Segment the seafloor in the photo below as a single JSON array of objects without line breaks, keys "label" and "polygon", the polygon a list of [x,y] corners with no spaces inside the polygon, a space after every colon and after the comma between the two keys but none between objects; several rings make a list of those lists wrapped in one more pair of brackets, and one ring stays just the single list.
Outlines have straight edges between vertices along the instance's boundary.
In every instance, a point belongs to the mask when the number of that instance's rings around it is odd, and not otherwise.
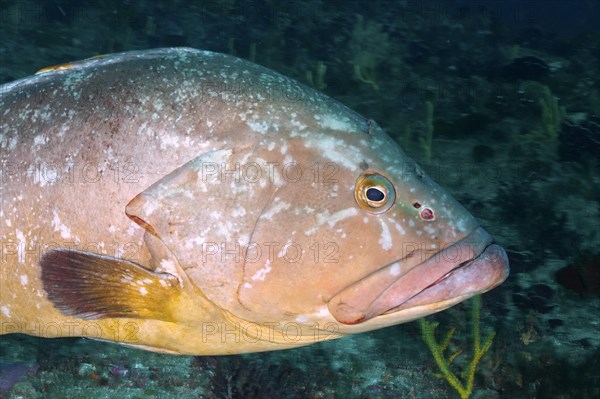
[{"label": "seafloor", "polygon": [[[170,46],[187,46],[223,52],[247,58],[314,86],[377,122],[441,184],[449,189],[481,222],[508,251],[512,274],[503,285],[482,297],[482,331],[496,331],[493,345],[478,367],[473,398],[600,398],[600,33],[594,25],[600,18],[598,1],[501,2],[443,1],[247,1],[225,0],[152,2],[143,0],[116,1],[104,0],[60,1],[4,0],[0,2],[0,84],[26,76],[45,66],[118,51]],[[303,348],[279,352],[227,357],[185,357],[155,354],[84,339],[47,340],[15,335],[0,337],[0,398],[452,398],[458,396],[439,373],[415,322]],[[460,351],[453,367],[464,370],[470,355],[469,302],[435,316],[443,329],[458,328],[450,350]]]}]

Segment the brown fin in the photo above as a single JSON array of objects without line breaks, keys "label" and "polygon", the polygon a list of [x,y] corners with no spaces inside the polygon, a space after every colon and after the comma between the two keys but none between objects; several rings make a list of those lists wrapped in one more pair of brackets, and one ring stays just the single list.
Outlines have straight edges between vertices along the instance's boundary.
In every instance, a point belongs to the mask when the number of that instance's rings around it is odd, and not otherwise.
[{"label": "brown fin", "polygon": [[88,319],[120,317],[154,319],[168,321],[173,321],[173,316],[169,304],[182,293],[180,283],[176,276],[165,273],[154,273],[130,261],[89,253],[63,249],[48,251],[40,260],[42,283],[49,299],[63,314]]}]

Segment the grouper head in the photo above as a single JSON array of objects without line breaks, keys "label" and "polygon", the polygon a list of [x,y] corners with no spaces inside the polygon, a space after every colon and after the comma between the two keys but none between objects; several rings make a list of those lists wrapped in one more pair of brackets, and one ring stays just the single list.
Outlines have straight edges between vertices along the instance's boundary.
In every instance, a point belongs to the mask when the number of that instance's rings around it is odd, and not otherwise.
[{"label": "grouper head", "polygon": [[317,325],[335,325],[335,330],[341,334],[368,330],[409,321],[444,309],[474,295],[488,291],[505,280],[508,274],[508,262],[505,252],[464,208],[445,190],[430,179],[375,122],[364,118],[340,104],[305,87],[269,72],[261,77],[262,88],[275,86],[283,92],[263,101],[254,104],[250,112],[244,104],[237,109],[242,120],[236,129],[242,132],[235,142],[199,156],[152,186],[129,204],[126,213],[146,227],[174,253],[190,278],[211,302],[243,321],[263,325],[292,323],[299,329]]},{"label": "grouper head", "polygon": [[[234,353],[290,347],[409,321],[447,308],[474,295],[488,291],[504,281],[509,271],[505,252],[466,210],[446,191],[428,177],[375,122],[361,116],[337,102],[293,80],[259,66],[230,56],[187,49],[165,49],[107,57],[77,68],[77,80],[68,78],[70,71],[60,72],[54,80],[65,79],[81,98],[95,86],[112,87],[107,98],[94,98],[95,103],[114,103],[116,131],[127,139],[122,156],[167,169],[146,184],[111,187],[111,198],[127,198],[127,202],[114,201],[144,234],[148,265],[120,260],[114,264],[112,274],[102,272],[109,258],[54,252],[41,259],[42,277],[49,300],[64,314],[85,319],[120,318],[157,320],[147,326],[147,346],[185,353]],[[208,346],[205,333],[221,326],[253,333],[254,341],[226,343],[216,339]],[[169,330],[170,340],[155,337]],[[110,281],[110,289],[102,290],[105,280]],[[126,107],[115,103],[126,97]],[[315,334],[322,330],[332,334]]]}]

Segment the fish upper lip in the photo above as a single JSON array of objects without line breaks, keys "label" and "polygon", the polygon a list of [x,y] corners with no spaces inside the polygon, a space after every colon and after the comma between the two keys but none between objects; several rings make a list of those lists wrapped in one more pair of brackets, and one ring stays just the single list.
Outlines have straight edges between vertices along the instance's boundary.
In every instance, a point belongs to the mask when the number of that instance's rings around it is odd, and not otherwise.
[{"label": "fish upper lip", "polygon": [[504,249],[495,243],[486,246],[482,252],[472,259],[459,265],[434,282],[399,305],[383,313],[388,314],[413,307],[435,303],[447,302],[456,298],[465,298],[488,291],[504,282],[508,276],[509,272],[508,258]]},{"label": "fish upper lip", "polygon": [[[377,272],[341,291],[330,300],[328,306],[331,313],[338,321],[347,324],[356,324],[382,314],[388,313],[401,306],[430,288],[442,283],[451,276],[454,271],[470,265],[481,256],[492,243],[492,238],[483,228],[478,227],[463,239],[445,248],[397,278],[390,283],[388,275]],[[376,293],[376,297],[369,301],[368,290],[375,288],[384,288]],[[389,268],[384,266],[384,270]]]}]

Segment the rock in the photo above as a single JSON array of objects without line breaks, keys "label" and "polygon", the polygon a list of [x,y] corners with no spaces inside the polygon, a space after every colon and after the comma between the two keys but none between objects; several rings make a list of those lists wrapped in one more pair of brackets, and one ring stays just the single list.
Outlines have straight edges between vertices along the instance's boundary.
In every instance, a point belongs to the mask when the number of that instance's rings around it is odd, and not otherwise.
[{"label": "rock", "polygon": [[503,67],[503,75],[509,79],[520,80],[539,80],[548,75],[551,69],[547,62],[540,58],[533,56],[526,56],[513,59],[511,63]]}]

